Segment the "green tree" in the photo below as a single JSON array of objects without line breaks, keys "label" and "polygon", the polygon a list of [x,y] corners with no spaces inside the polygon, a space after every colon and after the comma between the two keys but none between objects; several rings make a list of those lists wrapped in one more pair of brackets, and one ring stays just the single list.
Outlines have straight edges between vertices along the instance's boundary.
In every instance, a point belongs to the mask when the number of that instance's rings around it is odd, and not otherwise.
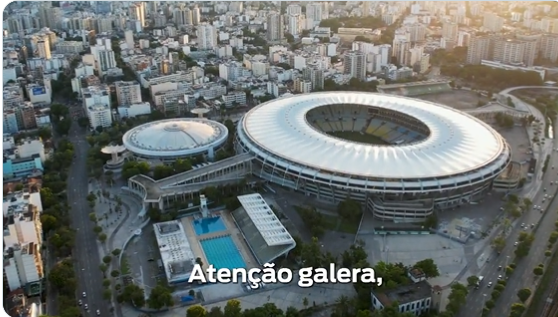
[{"label": "green tree", "polygon": [[489,309],[490,309],[494,308],[495,304],[495,302],[491,299],[487,301],[486,300],[485,306]]},{"label": "green tree", "polygon": [[510,315],[517,316],[521,316],[524,312],[526,310],[526,306],[522,303],[515,303],[511,305],[511,311]]},{"label": "green tree", "polygon": [[[223,317],[224,315],[223,311],[222,311],[221,307],[217,306],[214,307],[213,306],[207,314],[207,317]],[[191,296],[193,296],[192,294]]]},{"label": "green tree", "polygon": [[497,236],[497,237],[493,239],[491,244],[495,251],[499,253],[504,249],[506,245],[506,241],[505,237],[501,236]]},{"label": "green tree", "polygon": [[109,264],[112,260],[112,257],[109,255],[105,255],[107,256],[104,256],[102,260],[105,264]]},{"label": "green tree", "polygon": [[532,292],[529,288],[523,288],[525,289],[520,289],[517,294],[518,298],[523,302],[527,301],[527,299],[531,296]]},{"label": "green tree", "polygon": [[149,297],[147,301],[147,307],[158,310],[164,307],[170,307],[174,305],[174,301],[172,295],[172,293],[170,289],[164,286],[159,284],[152,289],[150,293]]},{"label": "green tree", "polygon": [[469,276],[467,279],[468,286],[476,286],[479,280],[480,279],[476,276],[472,275],[473,276]]},{"label": "green tree", "polygon": [[446,307],[446,310],[456,315],[460,309],[466,302],[466,298],[468,294],[467,288],[463,285],[459,283],[454,283],[451,287],[451,291],[448,297],[449,302]]},{"label": "green tree", "polygon": [[143,307],[145,304],[145,299],[144,290],[137,285],[135,284],[130,284],[125,286],[123,291],[122,294],[122,299],[125,301],[132,303],[134,306],[139,307]]},{"label": "green tree", "polygon": [[186,317],[204,317],[207,315],[207,311],[206,310],[203,306],[199,305],[193,305],[188,308],[186,312]]},{"label": "green tree", "polygon": [[110,273],[113,278],[115,278],[119,276],[120,274],[121,273],[117,270],[112,270],[114,271],[110,271],[112,272]]},{"label": "green tree", "polygon": [[537,276],[539,276],[543,275],[544,271],[544,269],[542,267],[538,266],[533,269],[533,273]]},{"label": "green tree", "polygon": [[425,273],[428,278],[431,278],[439,276],[440,274],[437,266],[432,259],[427,259],[417,262],[414,266],[414,268],[418,268],[420,269]]},{"label": "green tree", "polygon": [[119,256],[121,252],[121,250],[119,249],[115,249],[112,251],[112,255],[115,256]]},{"label": "green tree", "polygon": [[235,299],[233,299],[228,301],[224,308],[224,317],[239,317],[243,314],[242,313],[241,305],[239,301]]},{"label": "green tree", "polygon": [[362,214],[362,209],[361,205],[357,202],[351,199],[347,198],[339,203],[337,209],[338,212],[340,216],[348,220],[355,220],[360,218]]}]

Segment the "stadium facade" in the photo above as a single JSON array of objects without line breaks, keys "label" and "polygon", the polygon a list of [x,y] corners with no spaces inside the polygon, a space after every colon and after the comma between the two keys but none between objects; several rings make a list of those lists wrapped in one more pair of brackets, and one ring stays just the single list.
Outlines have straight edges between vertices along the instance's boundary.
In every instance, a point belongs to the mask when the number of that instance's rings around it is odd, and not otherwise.
[{"label": "stadium facade", "polygon": [[[358,92],[329,92],[299,95],[277,99],[253,108],[238,123],[235,145],[237,152],[253,155],[252,174],[269,182],[298,191],[310,196],[336,203],[349,197],[364,203],[379,219],[413,222],[422,221],[436,211],[449,209],[480,200],[491,190],[495,179],[507,168],[511,161],[511,150],[504,138],[484,122],[455,109],[430,102],[402,97]],[[368,138],[375,141],[376,145],[363,141]]]}]

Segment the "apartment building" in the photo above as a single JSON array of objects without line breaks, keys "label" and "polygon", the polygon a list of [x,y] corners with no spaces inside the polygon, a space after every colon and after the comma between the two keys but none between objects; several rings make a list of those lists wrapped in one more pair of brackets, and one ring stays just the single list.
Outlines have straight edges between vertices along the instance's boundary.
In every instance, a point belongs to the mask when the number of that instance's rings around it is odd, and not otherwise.
[{"label": "apartment building", "polygon": [[3,229],[4,233],[4,263],[3,261],[5,286],[11,291],[22,288],[27,296],[33,296],[38,295],[42,292],[45,273],[43,269],[43,263],[41,255],[42,237],[42,227],[40,219],[40,215],[42,208],[40,193],[26,193],[20,192],[15,194],[10,194],[4,197],[3,208],[4,225]]},{"label": "apartment building", "polygon": [[357,51],[349,51],[345,53],[344,60],[344,73],[349,75],[353,78],[356,78],[363,81],[366,77],[366,57],[364,53]]},{"label": "apartment building", "polygon": [[141,87],[138,81],[119,81],[114,83],[115,87],[118,106],[125,106],[129,105],[142,103]]}]

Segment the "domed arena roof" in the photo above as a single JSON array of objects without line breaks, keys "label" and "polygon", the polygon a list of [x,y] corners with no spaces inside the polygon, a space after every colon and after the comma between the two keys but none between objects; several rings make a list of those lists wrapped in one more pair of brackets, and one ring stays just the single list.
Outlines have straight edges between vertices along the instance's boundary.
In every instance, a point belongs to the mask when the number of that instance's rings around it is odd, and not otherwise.
[{"label": "domed arena roof", "polygon": [[172,119],[156,121],[141,125],[130,130],[123,135],[123,145],[130,151],[140,155],[152,157],[172,157],[192,155],[199,153],[226,141],[228,134],[228,130],[223,124],[213,121],[205,119],[185,118],[180,118],[176,119]]}]

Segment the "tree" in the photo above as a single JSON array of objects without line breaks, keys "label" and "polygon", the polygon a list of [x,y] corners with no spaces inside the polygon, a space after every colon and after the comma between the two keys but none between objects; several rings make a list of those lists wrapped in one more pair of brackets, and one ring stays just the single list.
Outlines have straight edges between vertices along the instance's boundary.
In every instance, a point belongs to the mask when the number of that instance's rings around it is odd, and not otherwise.
[{"label": "tree", "polygon": [[107,256],[104,256],[102,260],[105,264],[109,264],[112,260],[112,257],[109,255],[105,255]]},{"label": "tree", "polygon": [[211,308],[207,315],[207,317],[223,317],[224,315],[222,310],[221,307],[217,306]]},{"label": "tree", "polygon": [[453,313],[455,315],[466,302],[466,298],[468,294],[467,288],[463,285],[459,283],[454,283],[451,287],[451,291],[448,297],[449,302],[446,307],[446,310]]},{"label": "tree", "polygon": [[239,301],[235,299],[233,299],[228,301],[224,308],[224,317],[240,317],[242,314],[241,305]]},{"label": "tree", "polygon": [[418,268],[422,270],[426,275],[429,278],[431,278],[439,276],[440,274],[438,269],[437,266],[432,259],[426,259],[416,263],[413,268]]},{"label": "tree", "polygon": [[480,279],[476,276],[472,275],[467,278],[468,286],[476,286],[479,280]]},{"label": "tree", "polygon": [[59,290],[67,288],[71,284],[76,285],[75,274],[72,262],[68,260],[65,260],[53,266],[50,271],[48,275],[48,280]]},{"label": "tree", "polygon": [[110,289],[107,289],[103,290],[103,299],[108,300],[110,300],[112,296],[112,293]]},{"label": "tree", "polygon": [[125,286],[123,291],[122,294],[122,299],[125,301],[132,303],[134,306],[139,307],[143,307],[145,304],[145,299],[144,290],[137,285],[135,284],[130,284]]},{"label": "tree", "polygon": [[362,209],[361,205],[357,202],[349,198],[347,198],[339,203],[337,209],[338,212],[340,216],[348,220],[355,220],[360,218],[362,214]]},{"label": "tree", "polygon": [[111,285],[111,281],[108,279],[104,279],[102,285],[103,283],[103,287],[107,288],[108,287]]},{"label": "tree", "polygon": [[493,300],[497,300],[501,294],[501,292],[497,290],[495,290],[491,293],[491,297]]},{"label": "tree", "polygon": [[506,245],[506,241],[505,237],[501,236],[497,236],[492,242],[492,246],[496,252],[500,253],[505,247]]},{"label": "tree", "polygon": [[558,231],[553,231],[555,232],[552,232],[550,236],[548,241],[552,244],[556,243],[556,242],[558,239]]},{"label": "tree", "polygon": [[522,303],[515,303],[511,305],[511,314],[509,315],[517,316],[521,316],[524,312],[526,310],[526,306]]},{"label": "tree", "polygon": [[112,255],[115,256],[119,256],[121,252],[121,250],[119,249],[115,249],[112,251]]},{"label": "tree", "polygon": [[542,267],[538,266],[533,269],[533,273],[537,276],[539,276],[543,275],[544,271],[544,269]]},{"label": "tree", "polygon": [[114,271],[110,271],[112,272],[110,273],[113,278],[115,278],[119,276],[120,274],[121,273],[117,270],[112,270]]},{"label": "tree", "polygon": [[188,308],[186,312],[186,317],[205,317],[207,314],[207,312],[203,306],[199,305],[193,305]]},{"label": "tree", "polygon": [[527,301],[527,299],[531,296],[532,292],[529,288],[523,288],[525,289],[520,289],[517,294],[518,298],[523,302]]},{"label": "tree", "polygon": [[490,309],[494,308],[495,304],[495,302],[491,299],[487,301],[486,300],[485,306]]},{"label": "tree", "polygon": [[171,290],[164,286],[159,284],[152,289],[147,302],[147,307],[158,310],[164,307],[169,307],[174,305],[174,301],[173,299]]},{"label": "tree", "polygon": [[98,237],[99,241],[104,242],[106,241],[107,237],[105,233],[102,233],[98,235]]}]

